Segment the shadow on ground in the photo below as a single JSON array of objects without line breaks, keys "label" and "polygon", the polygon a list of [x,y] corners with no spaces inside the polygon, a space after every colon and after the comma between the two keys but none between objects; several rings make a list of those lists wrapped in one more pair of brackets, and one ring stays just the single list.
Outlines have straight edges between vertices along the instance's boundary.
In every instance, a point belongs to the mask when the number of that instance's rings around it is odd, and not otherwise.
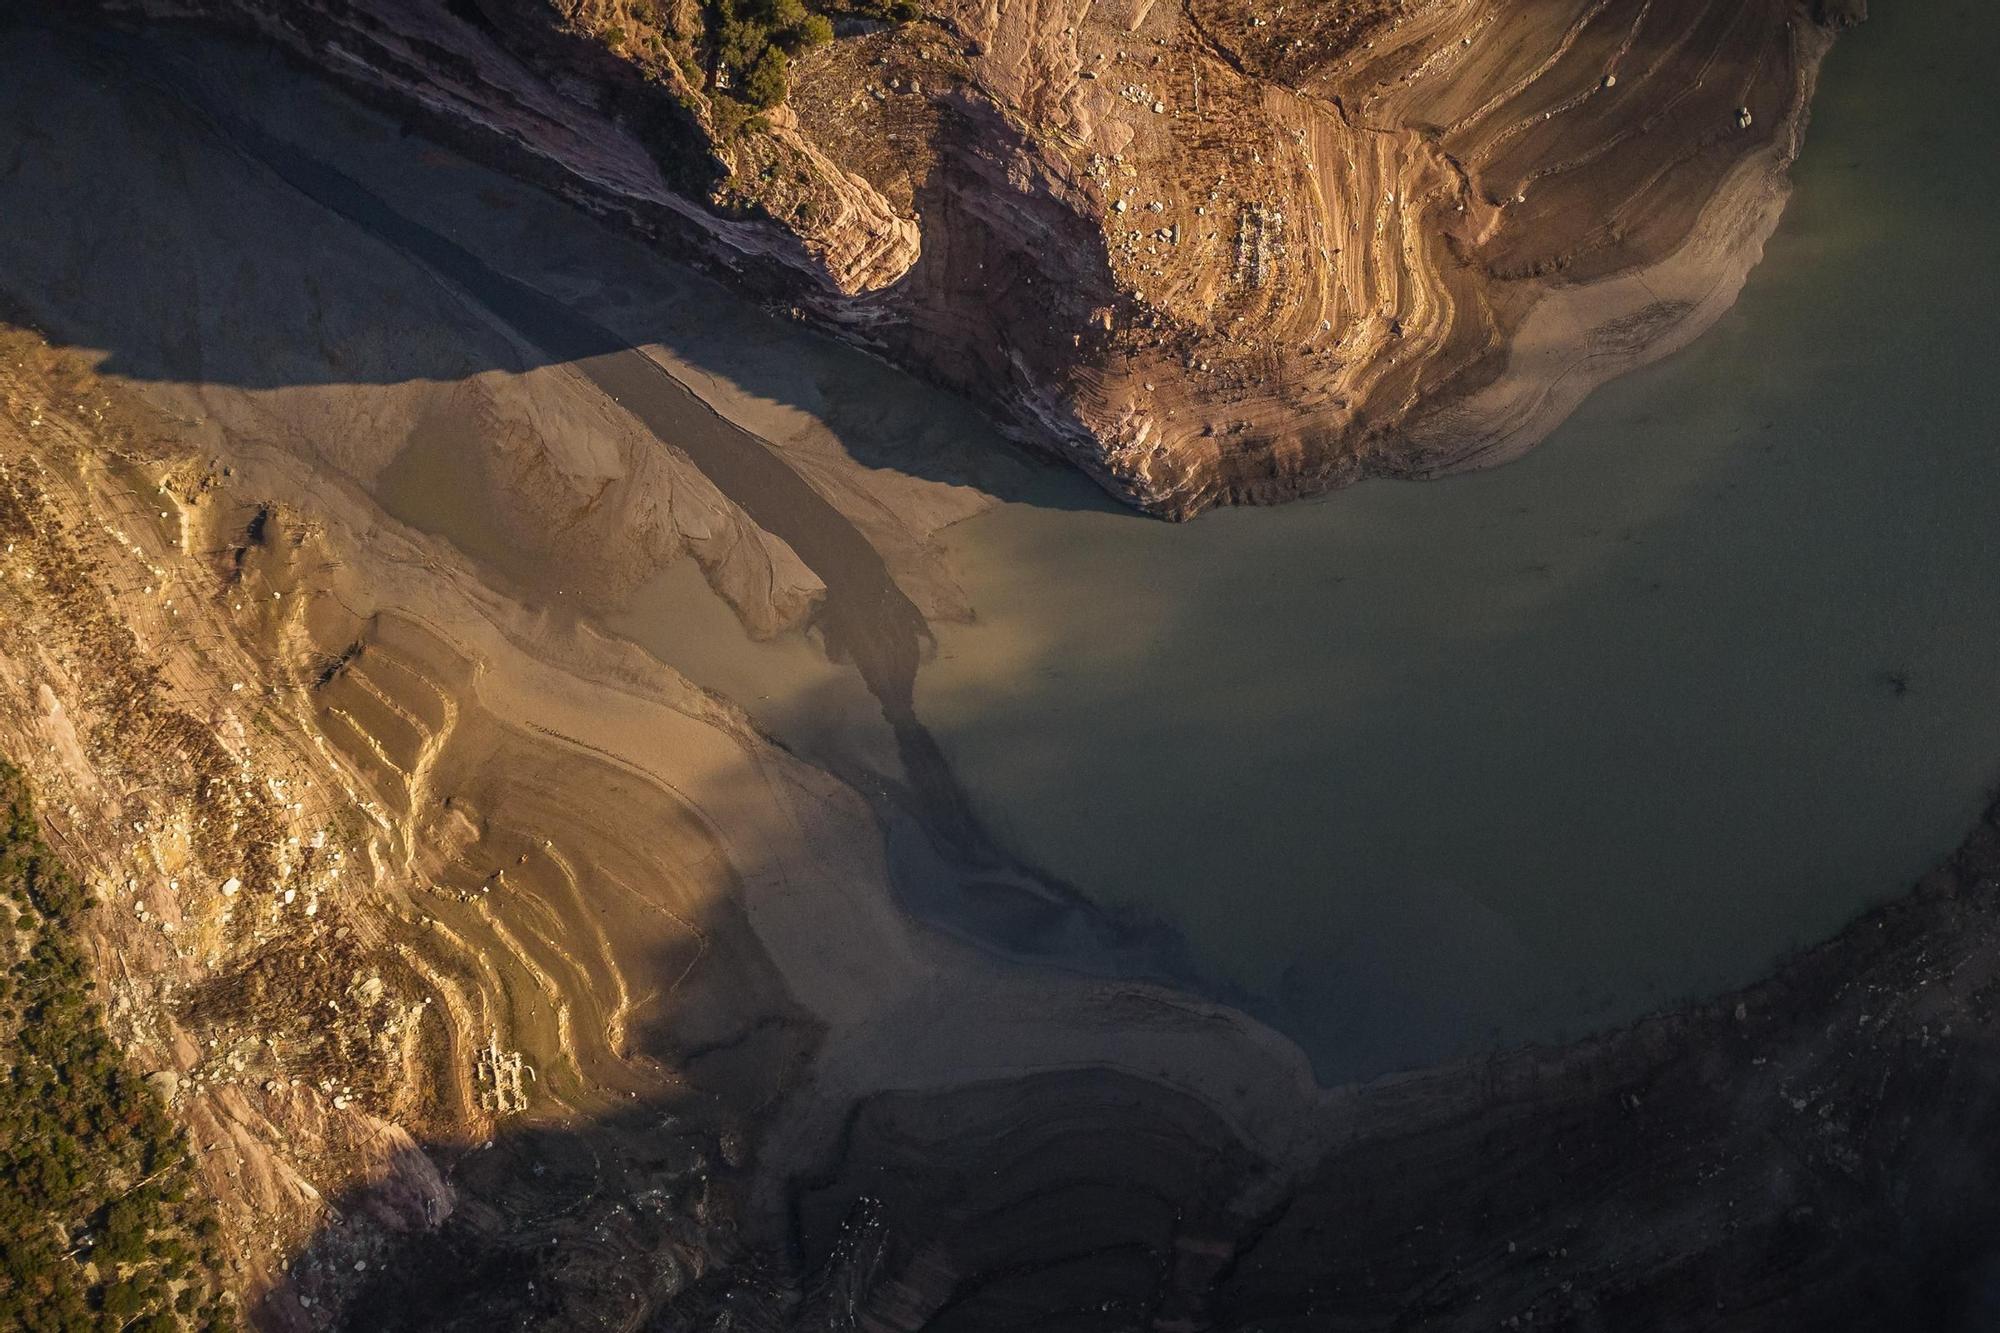
[{"label": "shadow on ground", "polygon": [[[927,479],[980,486],[1007,500],[1126,513],[1094,488],[1008,446],[964,401],[774,317],[674,260],[699,256],[669,238],[651,250],[536,189],[471,164],[403,122],[366,110],[269,51],[246,43],[167,29],[137,37],[114,27],[87,28],[33,8],[0,23],[0,59],[11,68],[0,127],[0,195],[11,221],[0,241],[12,291],[55,339],[103,353],[102,370],[131,378],[264,389],[454,381],[482,372],[574,364],[615,377],[650,344],[754,397],[829,420],[857,461]],[[759,445],[682,390],[685,402],[647,412],[669,443],[690,453],[704,469]]]},{"label": "shadow on ground", "polygon": [[804,1058],[744,1047],[722,1073],[713,1049],[689,1059],[689,1095],[576,1125],[503,1130],[489,1147],[434,1148],[458,1195],[443,1226],[378,1242],[362,1279],[350,1265],[372,1204],[364,1191],[335,1207],[349,1222],[316,1240],[262,1312],[268,1324],[300,1294],[352,1292],[343,1326],[357,1329],[634,1328],[688,1330],[1049,1330],[1602,1329],[1992,1328],[2000,1237],[2000,1050],[1987,1013],[2000,980],[2000,809],[1920,888],[1748,992],[1561,1052],[1522,1052],[1371,1086],[1338,1111],[1354,1129],[1322,1162],[1289,1180],[1253,1158],[1207,1110],[1131,1073],[1083,1069],[938,1091],[882,1093],[859,1101],[816,1162],[786,1164],[786,1216],[754,1223],[743,1210],[756,1160],[754,1136],[732,1150],[723,1122],[755,1123],[756,1082]]}]

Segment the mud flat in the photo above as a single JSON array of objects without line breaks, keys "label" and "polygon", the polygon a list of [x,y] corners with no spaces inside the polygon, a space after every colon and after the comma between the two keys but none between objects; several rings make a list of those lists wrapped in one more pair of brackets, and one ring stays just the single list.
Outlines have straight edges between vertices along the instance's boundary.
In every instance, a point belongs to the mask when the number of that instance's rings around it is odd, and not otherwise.
[{"label": "mud flat", "polygon": [[[8,55],[50,76],[15,81],[14,125],[82,114],[58,137],[139,135],[157,149],[110,189],[139,198],[147,160],[215,187],[164,190],[157,215],[130,213],[134,293],[99,260],[76,288],[69,256],[10,231],[21,278],[9,293],[80,348],[9,332],[8,475],[18,506],[10,747],[32,767],[63,845],[88,846],[107,880],[142,895],[137,927],[106,928],[104,956],[121,986],[120,1037],[175,1082],[188,1123],[228,1122],[227,1147],[211,1163],[244,1256],[243,1291],[277,1324],[320,1323],[400,1255],[421,1269],[426,1246],[524,1248],[554,1218],[579,1241],[560,1282],[610,1304],[693,1300],[695,1275],[779,1237],[784,1172],[834,1127],[856,1093],[1135,1059],[1234,1101],[1269,1154],[1296,1156],[1297,1117],[1270,1113],[1312,1088],[1296,1049],[1228,1009],[1158,988],[1020,968],[911,923],[893,897],[885,828],[929,814],[875,805],[757,735],[738,712],[565,606],[615,598],[621,573],[671,534],[636,522],[602,564],[557,545],[483,567],[387,512],[369,489],[454,409],[480,422],[491,466],[521,468],[534,531],[566,529],[613,505],[713,533],[737,516],[664,441],[626,453],[634,429],[589,374],[558,365],[469,370],[468,349],[503,365],[520,351],[466,295],[349,231],[337,244],[314,204],[231,148],[197,103],[62,75],[60,41],[30,32]],[[174,238],[174,202],[226,197],[238,225],[319,232],[299,258],[369,279],[395,320],[335,333],[355,313],[308,273],[240,270],[181,310],[139,276],[149,268],[202,290],[201,246],[156,266],[139,233]],[[253,869],[220,829],[212,769],[273,805],[248,846],[302,849]],[[289,997],[323,990],[328,1012],[354,1011],[351,1039],[330,1052],[284,1011]],[[321,330],[290,345],[243,321],[260,303]],[[13,184],[62,182],[62,166],[29,148]],[[603,1276],[638,1253],[658,1267],[637,1291]],[[146,710],[160,709],[185,745],[157,747]],[[774,568],[786,549],[742,533],[736,540]],[[58,574],[70,596],[46,599],[37,585]],[[727,586],[731,545],[707,574]]]},{"label": "mud flat", "polygon": [[[458,555],[399,526],[283,449],[211,449],[73,353],[10,330],[5,384],[10,581],[7,744],[32,766],[57,838],[105,890],[100,946],[118,1034],[134,1058],[174,1077],[175,1112],[205,1136],[206,1163],[243,1258],[238,1287],[274,1326],[311,1326],[370,1294],[353,1274],[435,1262],[434,1246],[536,1254],[550,1226],[576,1238],[558,1273],[534,1264],[520,1273],[609,1308],[690,1309],[695,1276],[779,1235],[783,1179],[863,1091],[1005,1077],[1050,1061],[1086,1067],[1137,1058],[1243,1107],[1246,1127],[1274,1155],[1296,1155],[1297,1119],[1270,1113],[1312,1087],[1296,1049],[1230,1011],[1158,989],[1017,968],[912,924],[893,901],[881,820],[856,793],[762,740],[737,714],[635,649],[492,594]],[[468,1320],[522,1295],[505,1285],[463,1295]],[[637,1286],[605,1276],[641,1255],[655,1267]]]}]

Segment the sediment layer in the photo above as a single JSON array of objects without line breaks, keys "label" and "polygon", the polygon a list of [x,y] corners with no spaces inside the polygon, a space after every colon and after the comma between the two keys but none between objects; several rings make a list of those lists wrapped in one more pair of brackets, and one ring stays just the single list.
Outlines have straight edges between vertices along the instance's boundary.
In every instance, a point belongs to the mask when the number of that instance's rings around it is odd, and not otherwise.
[{"label": "sediment layer", "polygon": [[52,839],[101,896],[89,933],[112,1031],[190,1129],[238,1266],[228,1277],[266,1327],[477,1328],[530,1317],[543,1326],[1002,1328],[1978,1327],[1996,1194],[1988,1144],[2000,1129],[1991,999],[2000,980],[2000,811],[1914,892],[1746,991],[1568,1048],[1517,1052],[1342,1090],[1319,1090],[1293,1047],[1230,1010],[1159,988],[1008,965],[911,925],[892,902],[878,816],[850,791],[759,739],[735,714],[631,649],[532,615],[482,586],[470,567],[278,454],[217,451],[69,351],[12,330],[0,342],[0,520],[6,527],[0,740],[32,772]]},{"label": "sediment layer", "polygon": [[114,9],[224,22],[274,41],[457,141],[731,276],[742,288],[971,396],[1025,444],[1064,455],[1132,505],[1179,518],[1219,503],[1274,502],[1375,474],[1424,475],[1508,458],[1544,436],[1594,383],[1682,344],[1727,307],[1777,219],[1830,33],[1860,6],[1780,0],[1419,0],[1277,9],[1140,0],[1004,6],[939,2],[909,23],[847,22],[842,36],[794,62],[788,103],[744,122],[694,45],[683,60],[653,56],[693,20],[679,6],[624,9],[493,0],[413,5],[370,0],[138,0]]},{"label": "sediment layer", "polygon": [[[1295,1046],[1237,1012],[1169,987],[1017,965],[910,920],[893,892],[892,852],[914,840],[907,813],[805,764],[654,659],[551,605],[607,606],[687,551],[753,626],[793,623],[825,595],[823,581],[588,374],[528,353],[464,297],[296,201],[271,215],[251,158],[224,165],[180,138],[189,110],[141,98],[16,149],[10,171],[84,189],[98,244],[144,191],[226,198],[236,225],[279,229],[346,276],[394,320],[348,326],[315,267],[199,267],[213,213],[146,212],[154,283],[119,283],[21,223],[7,279],[73,320],[57,342],[14,326],[0,336],[0,745],[31,773],[53,841],[102,897],[89,932],[112,1031],[192,1133],[237,1265],[227,1277],[267,1326],[801,1328],[1977,1327],[1987,1315],[1999,1102],[1991,1001],[2000,978],[2000,826],[1991,814],[1918,890],[1747,991],[1568,1048],[1516,1052],[1342,1090],[1319,1089]],[[469,554],[396,518],[387,474],[466,415],[479,421],[495,525],[533,549]],[[91,125],[159,148],[83,159],[154,163],[106,181],[63,176]],[[827,464],[818,484],[864,513],[866,488]],[[26,75],[8,95],[40,106]]]}]

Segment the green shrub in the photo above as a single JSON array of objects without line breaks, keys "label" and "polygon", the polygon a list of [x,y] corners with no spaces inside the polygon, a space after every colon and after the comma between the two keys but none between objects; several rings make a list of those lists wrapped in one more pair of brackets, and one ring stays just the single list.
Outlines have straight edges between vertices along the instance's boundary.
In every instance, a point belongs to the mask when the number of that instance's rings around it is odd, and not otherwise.
[{"label": "green shrub", "polygon": [[745,100],[758,107],[771,107],[784,100],[788,87],[788,59],[782,47],[774,45],[766,47],[744,81],[743,87]]},{"label": "green shrub", "polygon": [[[833,25],[827,14],[810,9],[804,0],[712,0],[707,17],[716,60],[727,72],[739,100],[761,109],[783,102],[789,87],[788,58],[833,41]],[[835,7],[844,12],[902,22],[916,17],[919,11],[912,0],[865,0],[857,4]]]},{"label": "green shrub", "polygon": [[822,14],[807,14],[795,30],[797,39],[802,49],[810,49],[825,45],[832,41],[834,35],[831,21]]}]

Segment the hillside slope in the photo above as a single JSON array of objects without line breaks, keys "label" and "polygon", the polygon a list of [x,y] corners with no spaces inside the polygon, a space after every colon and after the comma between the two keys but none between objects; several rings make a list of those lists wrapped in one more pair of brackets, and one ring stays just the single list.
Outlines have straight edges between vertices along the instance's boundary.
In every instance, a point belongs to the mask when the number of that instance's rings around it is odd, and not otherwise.
[{"label": "hillside slope", "polygon": [[1073,0],[1066,4],[938,0],[916,7],[736,0],[114,0],[122,14],[203,20],[262,35],[448,138],[627,223],[757,295],[970,396],[1027,445],[1061,452],[1130,504],[1179,518],[1219,503],[1281,501],[1374,474],[1430,474],[1511,457],[1543,436],[1597,381],[1679,346],[1728,306],[1778,217],[1829,34],[1860,14],[1860,0],[1389,0],[1261,7],[1206,0]]}]

